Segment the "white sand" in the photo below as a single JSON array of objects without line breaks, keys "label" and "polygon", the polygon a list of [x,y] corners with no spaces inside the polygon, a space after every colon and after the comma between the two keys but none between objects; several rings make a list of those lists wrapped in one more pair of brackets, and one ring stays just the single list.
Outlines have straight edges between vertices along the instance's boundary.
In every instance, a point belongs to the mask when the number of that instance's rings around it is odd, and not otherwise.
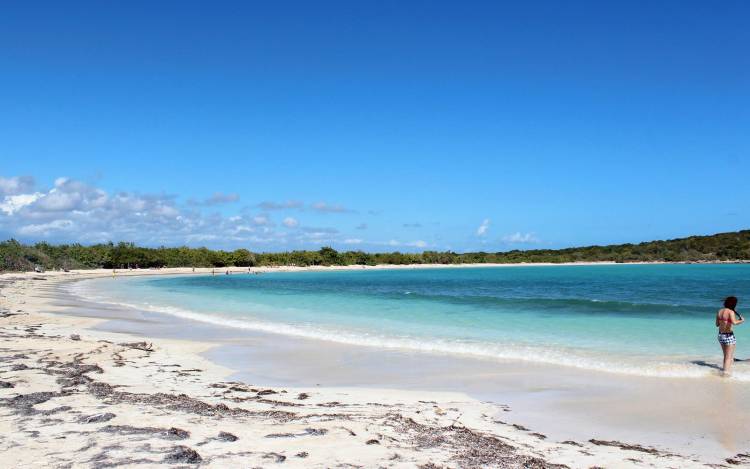
[{"label": "white sand", "polygon": [[[0,449],[3,467],[94,467],[115,464],[144,467],[174,456],[174,464],[194,463],[198,453],[201,466],[216,467],[260,466],[325,467],[550,467],[555,463],[576,467],[705,467],[705,461],[637,446],[629,449],[583,441],[561,443],[502,422],[509,408],[479,401],[460,393],[412,391],[365,388],[273,388],[226,382],[232,370],[216,365],[200,355],[215,344],[183,340],[155,339],[90,329],[102,320],[65,315],[66,308],[55,304],[55,286],[68,279],[112,275],[111,271],[0,275],[0,321],[0,382],[14,387],[0,387]],[[192,273],[192,269],[164,269],[157,271],[121,272],[117,275],[169,274]],[[153,352],[121,344],[145,341],[153,344]],[[224,441],[217,439],[220,432],[232,433],[237,441]],[[736,456],[737,463],[750,465],[750,456]],[[88,424],[85,419],[109,413],[115,416],[98,417]],[[648,441],[629,442],[648,446]]]}]

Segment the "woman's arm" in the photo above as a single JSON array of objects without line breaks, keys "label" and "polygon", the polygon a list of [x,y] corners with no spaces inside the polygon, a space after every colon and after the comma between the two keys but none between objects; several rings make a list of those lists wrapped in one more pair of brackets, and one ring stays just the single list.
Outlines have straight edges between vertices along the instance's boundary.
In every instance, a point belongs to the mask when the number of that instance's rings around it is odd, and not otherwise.
[{"label": "woman's arm", "polygon": [[731,316],[730,316],[732,324],[735,325],[741,324],[746,321],[745,320],[744,318],[740,319],[737,319],[736,314],[734,311],[731,311]]}]

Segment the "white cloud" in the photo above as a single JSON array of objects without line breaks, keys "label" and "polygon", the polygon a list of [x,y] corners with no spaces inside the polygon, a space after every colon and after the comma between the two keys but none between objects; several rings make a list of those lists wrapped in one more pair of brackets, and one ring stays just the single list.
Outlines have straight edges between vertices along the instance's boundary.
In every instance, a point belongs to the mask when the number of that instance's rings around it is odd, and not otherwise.
[{"label": "white cloud", "polygon": [[300,229],[304,232],[324,232],[330,234],[337,234],[338,230],[334,228],[324,227],[303,227]]},{"label": "white cloud", "polygon": [[360,244],[364,241],[362,239],[356,238],[349,238],[351,239],[346,239],[342,242],[345,244]]},{"label": "white cloud", "polygon": [[279,210],[310,210],[321,213],[350,213],[355,211],[340,204],[332,204],[322,201],[317,202],[306,205],[302,201],[294,200],[289,200],[280,202],[272,201],[264,201],[256,205],[256,207],[266,211]]},{"label": "white cloud", "polygon": [[335,204],[330,204],[323,202],[312,203],[310,207],[315,211],[323,213],[342,213],[351,212],[351,210],[346,208],[341,205]]},{"label": "white cloud", "polygon": [[418,240],[409,242],[404,242],[394,239],[392,239],[386,242],[372,242],[367,244],[386,246],[393,247],[410,247],[422,249],[429,246],[427,242],[422,240]]},{"label": "white cloud", "polygon": [[235,202],[240,199],[239,195],[235,193],[229,193],[215,192],[208,198],[203,201],[202,204],[210,206],[229,203]]},{"label": "white cloud", "polygon": [[256,206],[264,210],[273,210],[294,209],[298,209],[303,208],[304,204],[300,201],[291,200],[287,201],[281,202],[266,201],[262,202]]},{"label": "white cloud", "polygon": [[36,205],[36,208],[47,211],[68,211],[77,208],[82,201],[82,195],[79,193],[74,193],[59,191],[57,187],[39,199]]},{"label": "white cloud", "polygon": [[305,236],[310,239],[313,240],[318,240],[322,238],[326,238],[327,239],[331,237],[331,234],[325,231],[308,231]]},{"label": "white cloud", "polygon": [[286,217],[282,222],[283,225],[289,228],[293,228],[298,226],[299,224],[298,220],[292,217]]},{"label": "white cloud", "polygon": [[0,206],[0,210],[8,215],[10,215],[24,207],[31,204],[43,196],[43,193],[36,193],[5,196]]},{"label": "white cloud", "polygon": [[232,234],[234,235],[238,235],[244,233],[252,233],[256,232],[256,228],[246,225],[238,225],[232,230]]},{"label": "white cloud", "polygon": [[175,218],[179,216],[179,212],[178,209],[172,206],[168,205],[159,204],[152,209],[152,214],[169,218]]},{"label": "white cloud", "polygon": [[490,221],[490,219],[484,219],[482,223],[478,228],[476,232],[476,236],[482,237],[486,235],[489,229]]},{"label": "white cloud", "polygon": [[201,233],[197,234],[191,234],[186,236],[187,242],[197,242],[214,241],[220,239],[219,235],[213,234],[208,234]]},{"label": "white cloud", "polygon": [[[96,242],[114,240],[129,240],[141,242],[164,243],[172,241],[176,238],[184,239],[189,232],[204,223],[199,215],[181,210],[170,196],[118,193],[110,196],[103,190],[69,178],[57,178],[50,190],[5,196],[0,203],[0,230],[15,235],[46,239],[53,242],[64,241]],[[3,178],[3,190],[15,190],[20,187],[31,187],[23,184],[7,183],[17,178]]]},{"label": "white cloud", "polygon": [[502,239],[504,242],[512,244],[529,244],[538,243],[539,239],[532,233],[525,233],[517,232],[512,234],[504,236]]},{"label": "white cloud", "polygon": [[296,239],[308,243],[332,243],[336,242],[340,239],[338,230],[334,228],[320,227],[300,227],[299,233],[297,234]]},{"label": "white cloud", "polygon": [[8,178],[0,177],[0,195],[13,195],[27,193],[33,190],[34,185],[34,179],[30,176],[21,176],[19,177],[14,177]]},{"label": "white cloud", "polygon": [[54,187],[36,201],[33,206],[34,211],[59,212],[64,212],[74,210],[89,210],[105,206],[108,202],[109,198],[103,190],[95,188],[81,182],[62,177],[56,179],[54,183]]},{"label": "white cloud", "polygon": [[261,226],[267,225],[271,222],[270,221],[268,217],[263,215],[261,215],[253,217],[253,221],[256,225]]},{"label": "white cloud", "polygon": [[26,225],[19,229],[19,233],[25,235],[48,235],[53,232],[69,230],[75,225],[71,220],[59,219],[47,223]]},{"label": "white cloud", "polygon": [[[49,187],[35,189],[32,177],[0,177],[0,232],[27,241],[45,240],[53,243],[72,242],[88,243],[130,241],[144,245],[198,245],[209,242],[209,247],[233,249],[239,247],[264,250],[309,248],[316,245],[341,243],[348,240],[351,245],[358,238],[342,235],[336,228],[324,226],[312,227],[304,226],[294,217],[285,217],[279,227],[294,228],[293,230],[279,229],[266,213],[246,213],[244,209],[238,214],[207,213],[205,207],[217,203],[230,202],[237,198],[231,194],[216,193],[211,198],[198,203],[187,201],[182,203],[174,196],[162,194],[143,194],[128,192],[110,192],[70,178],[58,178]],[[310,208],[299,202],[287,202],[279,204],[265,203],[266,209],[282,205],[286,208]],[[347,209],[339,206],[318,206],[319,210],[334,212]]]}]

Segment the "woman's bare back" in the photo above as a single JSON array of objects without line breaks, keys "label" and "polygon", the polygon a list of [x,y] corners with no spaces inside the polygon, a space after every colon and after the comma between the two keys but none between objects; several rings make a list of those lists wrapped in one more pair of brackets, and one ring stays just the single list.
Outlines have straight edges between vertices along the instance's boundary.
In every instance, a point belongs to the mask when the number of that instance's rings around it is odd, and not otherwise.
[{"label": "woman's bare back", "polygon": [[735,314],[733,311],[727,308],[723,308],[717,312],[716,324],[719,328],[719,333],[727,333],[732,332],[732,326],[734,322]]}]

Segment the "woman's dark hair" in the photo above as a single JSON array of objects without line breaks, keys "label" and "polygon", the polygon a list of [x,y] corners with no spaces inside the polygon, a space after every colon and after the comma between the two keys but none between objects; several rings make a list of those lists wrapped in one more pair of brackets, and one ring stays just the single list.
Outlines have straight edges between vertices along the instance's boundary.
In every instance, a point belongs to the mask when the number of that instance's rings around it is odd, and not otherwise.
[{"label": "woman's dark hair", "polygon": [[724,307],[733,310],[735,310],[738,300],[735,296],[728,296],[724,301]]}]

